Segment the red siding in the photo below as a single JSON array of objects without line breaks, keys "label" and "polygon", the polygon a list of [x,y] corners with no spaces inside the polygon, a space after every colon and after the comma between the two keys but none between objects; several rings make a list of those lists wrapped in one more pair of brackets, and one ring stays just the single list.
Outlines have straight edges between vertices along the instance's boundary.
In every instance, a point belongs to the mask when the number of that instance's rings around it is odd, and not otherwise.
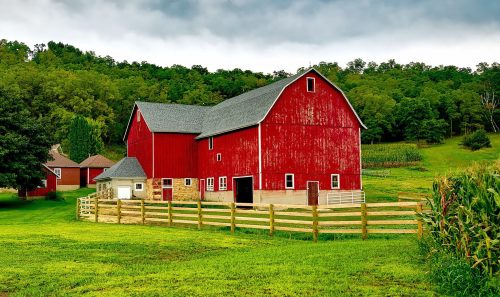
[{"label": "red siding", "polygon": [[148,178],[152,178],[152,155],[153,139],[152,134],[143,118],[141,116],[139,121],[137,121],[137,106],[132,115],[130,128],[128,133],[127,140],[127,147],[128,151],[127,155],[130,157],[136,157],[141,165],[146,174]]},{"label": "red siding", "polygon": [[80,168],[76,167],[58,167],[54,166],[56,167],[50,167],[50,169],[54,171],[54,168],[61,168],[61,178],[57,180],[57,185],[80,185]]},{"label": "red siding", "polygon": [[[263,190],[278,190],[285,189],[285,173],[293,173],[295,177],[295,189],[305,190],[307,181],[320,181],[320,190],[331,189],[330,180],[330,174],[340,174],[340,185],[342,190],[360,189],[361,185],[360,174],[360,159],[359,124],[354,114],[340,92],[332,87],[319,76],[314,73],[309,73],[298,80],[284,90],[282,94],[261,125]],[[306,92],[306,77],[315,77],[315,93]]]},{"label": "red siding", "polygon": [[[257,127],[252,127],[225,134],[214,136],[213,145],[213,150],[208,150],[208,137],[198,141],[199,175],[200,180],[209,177],[214,177],[214,190],[218,191],[219,183],[218,177],[227,176],[227,190],[232,190],[232,178],[236,176],[253,176],[254,185],[254,189],[258,189],[258,131]],[[222,158],[221,161],[217,161],[216,156],[219,152]]]},{"label": "red siding", "polygon": [[180,178],[197,177],[197,141],[195,140],[196,134],[166,133],[154,133],[154,172],[153,174],[155,178]]},{"label": "red siding", "polygon": [[[56,191],[57,183],[56,179],[56,175],[45,168],[42,170],[44,170],[46,175],[45,179],[47,180],[47,187],[43,188],[38,188],[31,191],[28,191],[28,197],[46,196],[49,192],[53,192]],[[19,192],[19,196],[24,196],[24,192],[22,190]]]},{"label": "red siding", "polygon": [[80,177],[83,182],[83,185],[93,184],[97,184],[96,183],[93,179],[104,171],[104,168],[81,168],[80,171]]}]

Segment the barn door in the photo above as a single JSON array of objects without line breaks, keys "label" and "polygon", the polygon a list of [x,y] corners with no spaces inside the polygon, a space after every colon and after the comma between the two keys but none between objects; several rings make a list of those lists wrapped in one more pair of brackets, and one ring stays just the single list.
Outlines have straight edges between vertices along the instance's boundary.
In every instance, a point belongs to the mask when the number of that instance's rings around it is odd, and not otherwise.
[{"label": "barn door", "polygon": [[307,191],[308,201],[308,205],[318,205],[319,195],[319,182],[317,181],[308,181],[307,184]]},{"label": "barn door", "polygon": [[172,201],[173,199],[173,179],[171,178],[166,178],[162,179],[162,197],[163,201]]},{"label": "barn door", "polygon": [[205,179],[201,179],[200,182],[200,198],[201,200],[205,200],[205,189],[206,191],[205,184]]}]

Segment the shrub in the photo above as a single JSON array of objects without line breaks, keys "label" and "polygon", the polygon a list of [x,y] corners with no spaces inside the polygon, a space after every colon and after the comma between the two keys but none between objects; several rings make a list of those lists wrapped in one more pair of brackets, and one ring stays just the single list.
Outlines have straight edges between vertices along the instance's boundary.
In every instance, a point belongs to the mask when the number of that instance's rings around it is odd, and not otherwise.
[{"label": "shrub", "polygon": [[[431,247],[431,253],[435,253],[434,260],[439,259],[434,272],[439,276],[435,279],[442,286],[451,279],[460,278],[461,287],[474,287],[479,285],[488,292],[499,291],[498,282],[500,275],[500,184],[499,168],[498,163],[491,167],[479,166],[469,169],[457,176],[445,177],[434,182],[432,195],[430,203],[431,211],[422,215],[428,230],[426,239]],[[496,288],[489,286],[497,279]],[[463,268],[466,263],[469,268]]]},{"label": "shrub", "polygon": [[399,167],[403,166],[414,165],[423,159],[422,155],[415,144],[394,143],[392,144],[384,144],[362,145],[362,162],[364,168],[377,167]]},{"label": "shrub", "polygon": [[48,200],[56,201],[60,201],[64,200],[63,194],[60,192],[50,192],[46,195],[45,199]]},{"label": "shrub", "polygon": [[485,130],[481,129],[469,134],[464,136],[464,137],[461,144],[466,147],[474,151],[483,148],[487,147],[491,147],[491,142]]}]

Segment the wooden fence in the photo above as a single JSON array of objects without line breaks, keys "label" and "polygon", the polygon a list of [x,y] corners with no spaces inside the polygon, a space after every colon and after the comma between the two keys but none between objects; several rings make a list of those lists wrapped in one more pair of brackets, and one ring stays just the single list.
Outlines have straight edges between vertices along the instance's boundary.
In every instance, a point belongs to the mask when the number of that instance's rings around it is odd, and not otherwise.
[{"label": "wooden fence", "polygon": [[204,226],[229,227],[233,234],[236,228],[260,229],[267,230],[271,236],[277,231],[310,233],[316,242],[319,234],[360,234],[363,239],[367,239],[370,234],[416,234],[420,237],[423,232],[423,224],[416,214],[422,212],[423,204],[419,202],[364,203],[358,204],[343,204],[323,206],[314,206],[274,204],[229,203],[221,202],[191,201],[161,201],[102,199],[97,195],[91,197],[79,198],[77,204],[77,218],[97,222],[103,222],[123,224],[162,224],[170,226],[174,225],[196,225],[200,230]]}]

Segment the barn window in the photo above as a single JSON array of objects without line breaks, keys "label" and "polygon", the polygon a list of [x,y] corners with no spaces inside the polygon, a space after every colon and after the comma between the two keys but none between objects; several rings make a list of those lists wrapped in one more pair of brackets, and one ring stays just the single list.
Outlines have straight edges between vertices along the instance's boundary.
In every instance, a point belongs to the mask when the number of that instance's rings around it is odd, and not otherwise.
[{"label": "barn window", "polygon": [[208,178],[207,179],[207,191],[214,191],[214,178],[212,177]]},{"label": "barn window", "polygon": [[143,183],[135,183],[135,191],[143,191]]},{"label": "barn window", "polygon": [[192,184],[192,179],[190,178],[185,178],[184,181],[184,185],[187,186],[191,186]]},{"label": "barn window", "polygon": [[285,188],[288,189],[294,189],[294,174],[285,174]]},{"label": "barn window", "polygon": [[218,153],[216,157],[216,159],[217,161],[221,161],[222,158],[221,153]]},{"label": "barn window", "polygon": [[340,189],[340,178],[339,174],[332,174],[331,177],[331,188],[334,189]]},{"label": "barn window", "polygon": [[162,187],[165,188],[172,188],[173,186],[173,179],[171,178],[166,178],[162,179]]},{"label": "barn window", "polygon": [[54,168],[54,173],[56,174],[57,178],[57,179],[61,179],[62,173],[61,168]]},{"label": "barn window", "polygon": [[136,119],[137,117],[137,122],[140,122],[141,118],[140,113],[141,112],[137,111],[137,115]]},{"label": "barn window", "polygon": [[209,150],[213,150],[213,137],[209,137],[208,142]]},{"label": "barn window", "polygon": [[315,92],[315,78],[311,77],[307,77],[307,92]]},{"label": "barn window", "polygon": [[219,188],[220,192],[222,190],[227,190],[227,177],[219,177]]}]

